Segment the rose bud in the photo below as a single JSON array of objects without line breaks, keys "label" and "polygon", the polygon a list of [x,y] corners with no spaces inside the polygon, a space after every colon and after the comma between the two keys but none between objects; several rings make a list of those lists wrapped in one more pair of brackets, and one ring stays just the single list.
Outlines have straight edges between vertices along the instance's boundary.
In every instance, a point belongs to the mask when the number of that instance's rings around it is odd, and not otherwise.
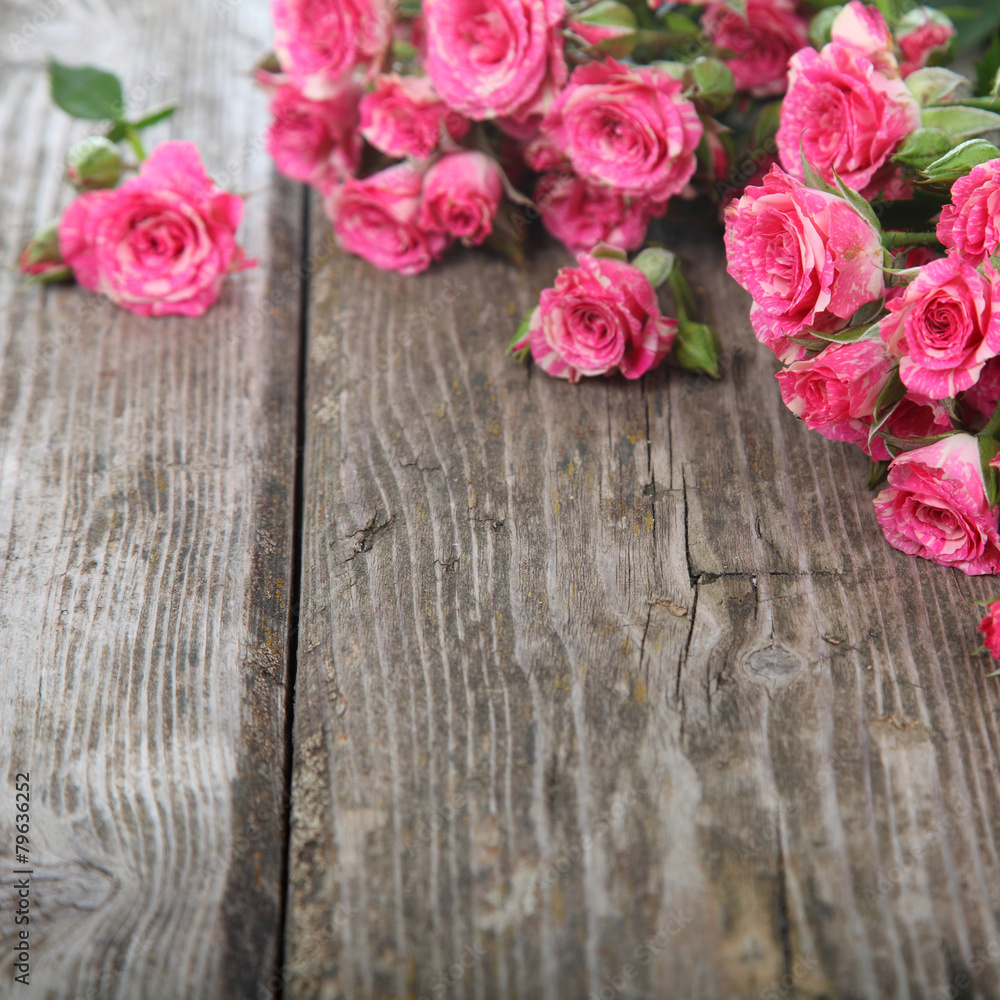
[{"label": "rose bud", "polygon": [[18,264],[22,273],[29,276],[30,281],[47,283],[65,280],[72,277],[72,272],[65,263],[59,250],[58,237],[59,220],[52,220],[36,232],[20,256]]},{"label": "rose bud", "polygon": [[503,191],[500,168],[494,159],[479,151],[464,151],[444,156],[431,166],[424,178],[419,223],[422,228],[444,232],[461,239],[468,245],[480,245],[492,231],[492,222],[499,206]]},{"label": "rose bud", "polygon": [[907,11],[896,27],[896,39],[903,57],[901,72],[904,77],[924,66],[943,63],[948,60],[956,33],[955,25],[943,12],[924,6]]},{"label": "rose bud", "polygon": [[66,156],[66,175],[71,184],[79,191],[114,188],[121,176],[123,165],[122,155],[117,145],[103,136],[92,136],[79,141],[70,148]]},{"label": "rose bud", "polygon": [[888,487],[874,499],[877,518],[888,542],[908,555],[923,557],[941,565],[952,566],[970,575],[996,573],[1000,568],[1000,539],[997,532],[997,517],[987,498],[977,439],[969,434],[954,434],[928,446],[900,454],[891,463],[888,474]]}]

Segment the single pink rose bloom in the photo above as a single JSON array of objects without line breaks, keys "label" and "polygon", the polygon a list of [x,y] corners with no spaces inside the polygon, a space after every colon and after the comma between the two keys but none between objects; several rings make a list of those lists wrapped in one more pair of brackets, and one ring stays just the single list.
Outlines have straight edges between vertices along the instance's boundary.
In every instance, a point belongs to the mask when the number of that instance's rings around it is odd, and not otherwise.
[{"label": "single pink rose bloom", "polygon": [[855,343],[833,344],[812,358],[794,363],[777,375],[783,402],[810,427],[829,439],[857,443],[867,442],[870,422],[880,393],[890,379],[895,365],[881,341],[860,341]]},{"label": "single pink rose bloom", "polygon": [[835,171],[850,188],[873,195],[869,184],[884,167],[887,171],[879,176],[883,187],[895,179],[898,173],[890,159],[904,139],[920,125],[920,106],[898,75],[889,75],[875,67],[869,58],[857,49],[833,41],[820,52],[803,47],[790,61],[788,92],[783,100],[776,140],[782,166],[797,179],[803,179],[800,151],[824,179],[833,184]]},{"label": "single pink rose bloom", "polygon": [[123,308],[142,315],[202,315],[217,299],[226,274],[255,265],[237,244],[234,235],[243,214],[242,198],[217,188],[205,171],[194,143],[169,141],[158,146],[140,166],[139,174],[116,189],[83,193],[66,209],[59,226],[60,252],[80,285],[107,296]]},{"label": "single pink rose bloom", "polygon": [[659,364],[669,351],[676,335],[677,322],[661,315],[656,293],[646,275],[633,265],[615,259],[579,254],[577,267],[560,269],[553,288],[542,291],[539,305],[532,314],[528,334],[515,348],[530,347],[534,362],[551,376],[565,378],[574,383],[582,376],[609,374],[617,370],[627,378],[636,379]]},{"label": "single pink rose bloom", "polygon": [[580,65],[542,123],[543,133],[568,156],[575,173],[591,182],[607,184],[624,194],[664,201],[684,188],[696,169],[695,152],[704,130],[694,105],[682,96],[683,84],[662,69],[629,67],[612,59]]},{"label": "single pink rose bloom", "polygon": [[384,270],[393,270],[405,275],[418,274],[443,255],[450,241],[448,235],[439,231],[427,231],[419,225],[423,172],[404,162],[378,172],[364,179],[350,178],[326,197],[324,206],[334,225],[336,235],[342,247]]},{"label": "single pink rose bloom", "polygon": [[775,96],[785,92],[787,85],[787,68],[789,58],[808,43],[808,21],[798,13],[794,0],[747,0],[745,19],[736,13],[732,6],[720,0],[715,0],[706,7],[701,24],[716,47],[732,52],[733,56],[725,60],[733,74],[736,90],[758,98]]},{"label": "single pink rose bloom", "polygon": [[977,439],[969,434],[955,434],[926,447],[902,453],[891,462],[888,475],[888,487],[874,499],[877,518],[889,543],[906,554],[926,558],[941,565],[952,566],[970,575],[996,573],[1000,568],[1000,539],[997,532],[997,515],[988,502],[982,472]]},{"label": "single pink rose bloom", "polygon": [[273,119],[266,135],[266,146],[278,170],[286,176],[315,186],[324,192],[359,168],[363,141],[357,131],[360,88],[356,83],[346,82],[331,98],[321,101],[308,100],[293,84],[280,84],[275,91],[270,108]]},{"label": "single pink rose bloom", "polygon": [[457,141],[469,131],[470,123],[456,112],[449,109],[435,91],[429,77],[402,77],[395,74],[381,74],[376,78],[375,89],[361,99],[361,135],[374,147],[389,156],[427,158],[435,151],[445,135]]},{"label": "single pink rose bloom", "polygon": [[429,231],[440,231],[461,239],[468,245],[480,245],[492,231],[492,223],[498,209],[503,191],[500,168],[494,159],[479,151],[468,150],[445,155],[431,166],[424,177],[419,223],[422,228]]},{"label": "single pink rose bloom", "polygon": [[907,14],[902,25],[897,28],[897,40],[903,59],[900,69],[904,77],[932,62],[945,59],[948,55],[951,44],[956,35],[955,27],[946,16],[935,10],[925,7],[918,7]]},{"label": "single pink rose bloom", "polygon": [[388,0],[272,0],[271,8],[275,29],[275,51],[283,71],[288,74],[304,96],[312,100],[323,100],[334,96],[350,73],[357,67],[377,66],[390,43],[393,24],[392,12]]},{"label": "single pink rose bloom", "polygon": [[982,634],[984,645],[989,655],[995,659],[1000,659],[1000,598],[990,603],[985,614],[977,627],[978,631]]},{"label": "single pink rose bloom", "polygon": [[891,352],[900,358],[900,377],[908,389],[933,399],[950,398],[975,384],[987,360],[1000,354],[1000,299],[996,302],[998,275],[989,265],[985,265],[985,275],[953,256],[933,261],[924,266],[902,295],[887,301],[888,314],[880,322],[880,334]]},{"label": "single pink rose bloom", "polygon": [[520,121],[545,111],[565,81],[567,75],[560,27],[565,11],[563,0],[426,0],[423,6],[427,43],[426,69],[436,89],[448,105],[465,116],[478,120],[507,117]]},{"label": "single pink rose bloom", "polygon": [[884,287],[881,235],[842,198],[806,187],[774,166],[759,186],[751,187],[725,210],[727,263],[729,273],[752,296],[757,307],[750,317],[759,340],[775,349],[783,361],[797,360],[798,345],[781,339],[803,335],[809,327],[826,333],[841,328],[859,307],[882,296]]},{"label": "single pink rose bloom", "polygon": [[967,175],[954,182],[951,192],[951,204],[943,208],[937,228],[937,235],[946,248],[955,252],[960,259],[975,267],[1000,249],[1000,158],[978,165]]},{"label": "single pink rose bloom", "polygon": [[651,202],[647,199],[626,197],[609,187],[591,184],[569,172],[543,174],[536,187],[534,200],[546,229],[573,253],[589,252],[601,242],[628,251],[638,250],[642,246],[650,219],[665,212],[665,204]]}]

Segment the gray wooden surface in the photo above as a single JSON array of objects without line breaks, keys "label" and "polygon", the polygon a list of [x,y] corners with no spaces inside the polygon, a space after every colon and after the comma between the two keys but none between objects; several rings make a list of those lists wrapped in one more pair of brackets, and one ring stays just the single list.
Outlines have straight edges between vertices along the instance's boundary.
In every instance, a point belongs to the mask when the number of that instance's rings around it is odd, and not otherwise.
[{"label": "gray wooden surface", "polygon": [[[994,586],[894,553],[876,526],[861,453],[808,432],[780,404],[771,356],[752,340],[745,297],[725,275],[718,231],[689,225],[670,244],[688,258],[695,292],[726,347],[719,384],[664,368],[635,383],[600,379],[572,387],[501,356],[519,316],[568,257],[550,247],[525,270],[464,251],[415,280],[383,274],[331,248],[329,225],[317,210],[304,227],[302,192],[274,177],[261,143],[267,108],[246,73],[271,35],[264,1],[68,0],[26,33],[40,5],[8,2],[0,10],[0,678],[0,743],[7,755],[0,797],[0,995],[77,1000],[335,998],[774,1000],[792,998],[1000,998],[999,694],[977,649],[975,601]],[[13,265],[22,238],[59,205],[58,158],[75,128],[47,102],[44,53],[121,69],[140,108],[179,95],[185,111],[155,135],[195,139],[215,176],[251,197],[241,239],[261,266],[229,282],[221,303],[202,321],[137,319],[75,288],[19,293]],[[13,775],[32,771],[33,984],[11,987]],[[306,273],[307,345],[300,357],[300,277]],[[296,459],[305,461],[296,538]],[[307,367],[300,415],[299,363]]]},{"label": "gray wooden surface", "polygon": [[[279,948],[285,795],[286,649],[291,562],[298,356],[298,281],[293,272],[301,253],[302,193],[276,182],[259,138],[267,122],[266,101],[253,87],[246,71],[270,42],[267,4],[247,2],[226,7],[189,0],[72,0],[0,5],[0,218],[3,231],[0,309],[0,733],[4,779],[0,784],[0,996],[103,998],[251,997],[272,977]],[[150,138],[196,140],[211,173],[236,190],[264,189],[249,200],[240,239],[261,266],[228,281],[222,301],[202,320],[143,320],[75,287],[18,293],[17,254],[26,235],[60,208],[60,156],[81,129],[50,104],[44,57],[51,52],[69,62],[90,61],[120,71],[136,112],[177,97],[183,110]],[[33,893],[31,986],[12,984],[14,774],[30,771]]]}]

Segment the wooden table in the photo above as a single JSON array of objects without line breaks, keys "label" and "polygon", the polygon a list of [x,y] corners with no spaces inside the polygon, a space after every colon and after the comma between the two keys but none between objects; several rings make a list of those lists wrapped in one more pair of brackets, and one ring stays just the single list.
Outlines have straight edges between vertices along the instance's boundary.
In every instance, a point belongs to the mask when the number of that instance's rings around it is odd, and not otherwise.
[{"label": "wooden table", "polygon": [[[1000,698],[975,634],[976,606],[996,585],[901,556],[882,541],[859,452],[812,434],[780,405],[771,356],[752,339],[745,297],[726,276],[718,231],[689,226],[671,242],[689,260],[696,296],[724,339],[723,379],[716,384],[665,367],[636,383],[600,379],[573,387],[502,357],[516,320],[567,257],[551,248],[524,270],[462,251],[418,280],[386,275],[333,249],[328,222],[298,187],[276,178],[262,145],[267,103],[247,74],[271,36],[264,0],[55,0],[0,7],[0,212],[4,269],[0,274],[0,744],[8,761],[0,799],[0,995],[39,998],[369,998],[898,998],[1000,998]],[[15,259],[26,234],[64,203],[59,156],[81,129],[49,104],[43,56],[119,68],[139,110],[178,96],[184,109],[154,136],[196,139],[219,181],[253,194],[241,238],[260,266],[232,281],[205,320],[142,320],[74,287],[19,293]],[[14,775],[26,770],[31,780],[32,985],[12,987]]]}]

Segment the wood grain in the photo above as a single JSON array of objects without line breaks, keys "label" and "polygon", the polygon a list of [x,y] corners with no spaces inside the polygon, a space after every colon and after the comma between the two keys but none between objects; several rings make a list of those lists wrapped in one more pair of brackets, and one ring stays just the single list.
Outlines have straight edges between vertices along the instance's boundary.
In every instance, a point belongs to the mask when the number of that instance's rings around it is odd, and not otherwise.
[{"label": "wood grain", "polygon": [[[73,0],[68,3],[14,3],[0,7],[0,214],[4,228],[0,305],[0,734],[6,762],[0,797],[0,994],[11,990],[13,779],[18,770],[31,774],[32,974],[26,997],[153,999],[268,996],[279,943],[285,790],[285,691],[295,456],[302,193],[275,182],[260,139],[267,120],[265,97],[255,91],[247,70],[266,48],[271,31],[265,0],[228,3]],[[51,52],[67,62],[93,62],[119,71],[136,112],[177,97],[183,109],[150,137],[197,141],[209,171],[223,184],[253,195],[239,237],[260,266],[227,282],[221,301],[203,320],[140,319],[76,287],[19,293],[15,262],[21,241],[69,196],[60,186],[60,157],[80,129],[49,104],[44,55]]]},{"label": "wood grain", "polygon": [[988,595],[991,584],[904,557],[886,546],[874,518],[863,455],[809,432],[780,404],[771,357],[752,340],[745,297],[726,276],[718,231],[691,226],[671,244],[689,259],[696,293],[725,342],[724,379],[715,385],[666,367],[637,383],[597,379],[574,387],[502,358],[517,319],[566,258],[547,250],[525,272],[463,252],[418,280],[389,277],[343,255],[317,270],[310,287],[302,599],[295,725],[287,997],[634,998],[1000,997],[1000,890],[997,690],[976,650],[974,598]]}]

